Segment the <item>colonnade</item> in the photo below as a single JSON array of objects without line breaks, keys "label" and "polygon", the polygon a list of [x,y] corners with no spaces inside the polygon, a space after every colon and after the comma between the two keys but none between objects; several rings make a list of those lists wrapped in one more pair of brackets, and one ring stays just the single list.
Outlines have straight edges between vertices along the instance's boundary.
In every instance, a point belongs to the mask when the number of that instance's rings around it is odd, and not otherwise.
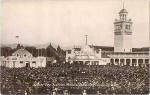
[{"label": "colonnade", "polygon": [[143,58],[111,58],[110,61],[111,64],[123,66],[125,65],[130,66],[145,66],[149,64],[149,59]]}]

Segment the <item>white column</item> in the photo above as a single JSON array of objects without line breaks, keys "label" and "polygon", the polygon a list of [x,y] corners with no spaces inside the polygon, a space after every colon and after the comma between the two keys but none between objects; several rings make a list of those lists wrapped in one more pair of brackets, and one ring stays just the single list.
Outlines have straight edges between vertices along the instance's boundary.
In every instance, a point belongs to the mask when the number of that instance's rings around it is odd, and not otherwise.
[{"label": "white column", "polygon": [[115,58],[114,60],[114,66],[115,64]]},{"label": "white column", "polygon": [[118,59],[119,61],[118,60],[119,66],[121,65],[120,62],[120,58]]},{"label": "white column", "polygon": [[84,65],[85,63],[85,61],[81,61],[83,62]]},{"label": "white column", "polygon": [[138,66],[138,59],[136,59],[137,61],[136,66]]},{"label": "white column", "polygon": [[146,66],[145,61],[145,59],[143,59],[143,66],[145,67]]},{"label": "white column", "polygon": [[126,58],[124,58],[124,65],[126,65]]},{"label": "white column", "polygon": [[132,58],[130,58],[130,66],[132,66]]}]

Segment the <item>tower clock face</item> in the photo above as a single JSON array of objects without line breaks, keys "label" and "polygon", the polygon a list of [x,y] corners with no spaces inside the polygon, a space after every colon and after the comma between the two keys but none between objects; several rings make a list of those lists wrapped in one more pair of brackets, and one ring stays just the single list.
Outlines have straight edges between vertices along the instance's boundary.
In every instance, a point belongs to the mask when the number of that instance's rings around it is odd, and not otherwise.
[{"label": "tower clock face", "polygon": [[122,25],[116,25],[116,29],[118,30],[122,29]]}]

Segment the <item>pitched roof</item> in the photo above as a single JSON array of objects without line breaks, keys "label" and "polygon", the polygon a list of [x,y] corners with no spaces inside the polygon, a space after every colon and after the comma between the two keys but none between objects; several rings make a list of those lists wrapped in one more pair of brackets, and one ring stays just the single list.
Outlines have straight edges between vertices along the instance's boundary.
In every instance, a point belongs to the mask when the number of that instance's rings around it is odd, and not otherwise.
[{"label": "pitched roof", "polygon": [[19,49],[12,54],[14,55],[19,54],[20,55],[24,54],[29,55],[30,53],[30,55],[32,54],[28,51],[24,49]]}]

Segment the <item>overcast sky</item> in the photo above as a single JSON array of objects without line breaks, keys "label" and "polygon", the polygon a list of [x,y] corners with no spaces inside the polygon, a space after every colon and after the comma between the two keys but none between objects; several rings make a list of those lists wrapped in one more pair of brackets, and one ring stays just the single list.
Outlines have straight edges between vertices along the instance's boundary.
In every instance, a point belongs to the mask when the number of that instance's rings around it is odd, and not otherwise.
[{"label": "overcast sky", "polygon": [[[100,45],[113,46],[114,40],[114,24],[113,26],[114,19],[119,18],[118,13],[123,7],[123,0],[2,0],[2,17],[1,38],[2,44],[9,44],[18,43],[14,36],[19,35],[20,43],[32,45],[37,44],[43,44],[51,42],[57,44],[64,46],[77,45],[85,44],[85,34],[89,35],[88,38],[88,44]],[[148,46],[149,42],[149,11],[148,0],[125,0],[125,8],[128,12],[128,18],[131,18],[133,22],[133,46],[136,47]]]}]

